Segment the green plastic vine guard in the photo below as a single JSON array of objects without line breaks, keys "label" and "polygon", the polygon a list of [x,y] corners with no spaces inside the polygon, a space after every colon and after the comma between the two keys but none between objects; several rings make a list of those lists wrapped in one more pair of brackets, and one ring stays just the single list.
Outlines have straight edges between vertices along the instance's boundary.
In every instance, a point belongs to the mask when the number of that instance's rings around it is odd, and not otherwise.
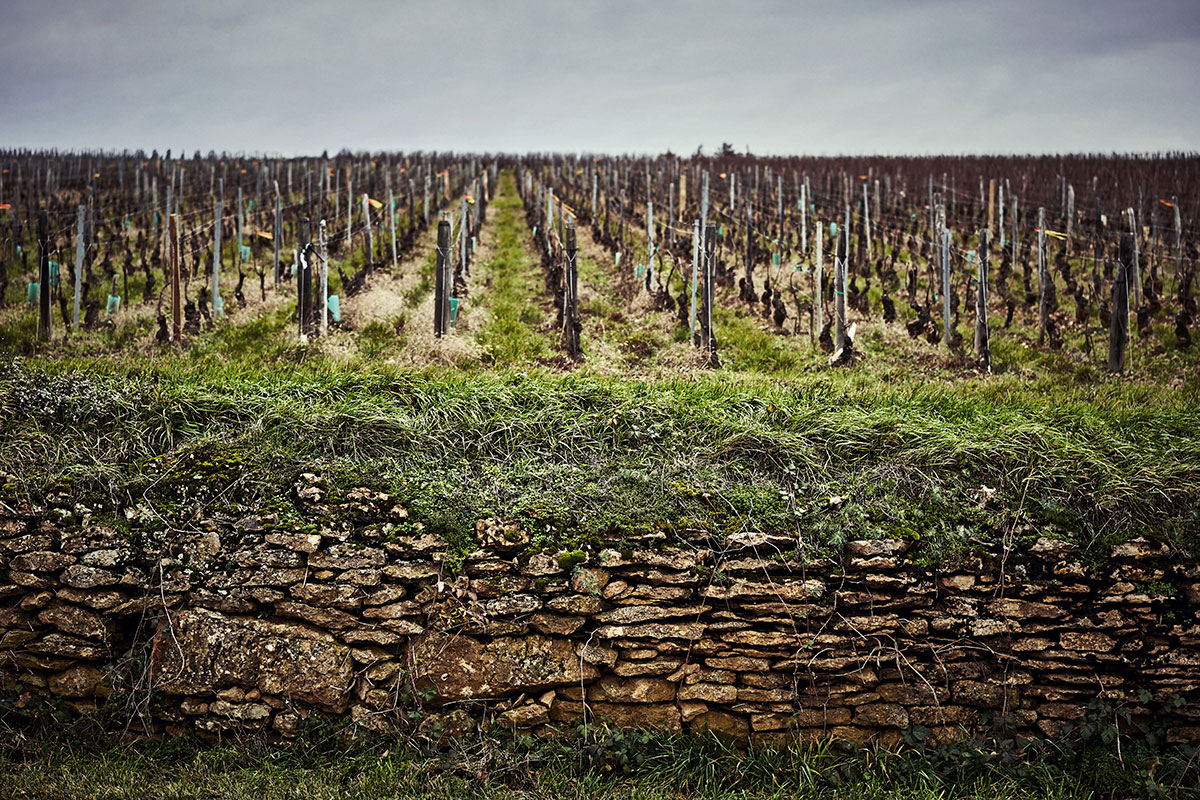
[{"label": "green plastic vine guard", "polygon": [[338,295],[330,295],[327,300],[327,305],[329,312],[331,321],[335,323],[340,323],[342,320],[340,309],[340,299]]},{"label": "green plastic vine guard", "polygon": [[111,316],[119,312],[121,300],[120,296],[109,295],[107,299],[106,313]]}]

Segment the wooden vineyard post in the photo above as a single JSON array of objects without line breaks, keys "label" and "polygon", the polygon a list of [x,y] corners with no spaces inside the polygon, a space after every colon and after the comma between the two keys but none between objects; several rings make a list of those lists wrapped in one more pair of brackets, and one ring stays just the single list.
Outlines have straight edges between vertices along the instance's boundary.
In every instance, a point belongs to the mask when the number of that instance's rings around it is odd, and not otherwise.
[{"label": "wooden vineyard post", "polygon": [[564,345],[569,355],[576,358],[580,353],[580,336],[581,322],[578,303],[577,266],[577,240],[574,219],[567,221],[565,232],[564,296],[563,325]]},{"label": "wooden vineyard post", "polygon": [[460,258],[459,262],[460,268],[466,273],[469,269],[467,261],[468,257],[468,239],[471,230],[468,215],[468,204],[466,195],[464,194],[461,199],[461,211],[459,231],[459,240]]},{"label": "wooden vineyard post", "polygon": [[823,235],[819,220],[814,220],[815,258],[813,300],[815,319],[814,324],[817,338],[823,334],[823,293],[822,287],[823,273]]},{"label": "wooden vineyard post", "polygon": [[554,221],[553,190],[548,187],[545,193],[544,240],[545,238],[547,256],[552,252]]},{"label": "wooden vineyard post", "polygon": [[72,323],[72,330],[77,332],[79,325],[82,285],[82,273],[85,245],[85,208],[81,203],[77,211],[77,221],[74,292]]},{"label": "wooden vineyard post", "polygon": [[986,370],[990,375],[991,370],[989,333],[987,313],[988,291],[989,240],[989,231],[985,229],[979,233],[978,273],[977,277],[975,338],[974,343],[976,356],[982,360]]},{"label": "wooden vineyard post", "polygon": [[949,229],[945,226],[945,210],[943,206],[939,210],[939,219],[941,235],[940,251],[941,273],[941,294],[943,314],[943,343],[950,347],[952,339],[952,315],[950,297],[951,287],[950,242],[951,237]]},{"label": "wooden vineyard post", "polygon": [[212,314],[214,319],[220,316],[221,310],[219,304],[220,300],[219,285],[221,265],[222,204],[222,200],[218,198],[215,203],[214,226],[214,248],[211,295]]},{"label": "wooden vineyard post", "polygon": [[322,338],[327,337],[329,316],[328,305],[328,266],[327,262],[328,254],[326,221],[322,218],[318,224],[318,237],[317,254],[321,263],[320,270],[321,300],[321,315],[320,334]]},{"label": "wooden vineyard post", "polygon": [[178,346],[182,340],[182,302],[180,281],[179,214],[172,213],[168,219],[169,230],[168,241],[169,246],[171,293],[172,326],[171,341]]},{"label": "wooden vineyard post", "polygon": [[311,329],[312,305],[312,277],[309,257],[310,241],[310,218],[302,217],[299,221],[297,240],[297,291],[298,333],[301,343],[306,343]]},{"label": "wooden vineyard post", "polygon": [[698,345],[697,328],[697,295],[699,276],[699,256],[701,247],[700,224],[699,220],[694,220],[693,225],[692,248],[692,265],[690,295],[689,328],[689,336],[694,346]]},{"label": "wooden vineyard post", "polygon": [[782,260],[782,256],[783,221],[783,182],[782,175],[777,175],[777,226],[776,237],[777,241],[776,248]]},{"label": "wooden vineyard post", "polygon": [[1015,266],[1017,258],[1019,240],[1018,235],[1019,207],[1019,198],[1013,195],[1012,200],[1012,235],[1010,247],[1011,247],[1011,263]]},{"label": "wooden vineyard post", "polygon": [[407,232],[411,232],[417,227],[415,213],[415,185],[412,179],[408,178],[408,209]]},{"label": "wooden vineyard post", "polygon": [[743,206],[745,230],[745,265],[744,276],[746,295],[745,299],[750,301],[754,294],[753,273],[753,255],[755,234],[751,202],[744,202]]},{"label": "wooden vineyard post", "polygon": [[673,181],[668,182],[668,224],[667,228],[668,234],[668,246],[673,252],[675,243],[675,224],[676,220],[675,207],[675,185]]},{"label": "wooden vineyard post", "polygon": [[150,239],[154,244],[155,252],[161,252],[158,236],[158,179],[156,174],[151,180],[152,194],[148,211],[148,216],[151,229]]},{"label": "wooden vineyard post", "polygon": [[1179,285],[1181,264],[1183,256],[1181,233],[1181,215],[1178,198],[1173,195],[1172,200],[1174,223],[1175,245],[1175,251],[1173,279],[1177,287]]},{"label": "wooden vineyard post", "polygon": [[1001,183],[998,190],[999,196],[997,207],[998,217],[998,223],[997,228],[999,236],[999,247],[1002,255],[1005,245],[1005,197],[1004,184]]},{"label": "wooden vineyard post", "polygon": [[448,266],[450,259],[450,224],[448,220],[442,219],[438,225],[435,279],[434,314],[434,333],[435,337],[441,338],[448,328]]},{"label": "wooden vineyard post", "polygon": [[21,233],[20,214],[21,196],[20,163],[14,159],[13,178],[12,223],[12,257],[14,262],[21,261],[22,276],[24,274],[24,262],[20,253],[21,249]]},{"label": "wooden vineyard post", "polygon": [[864,232],[866,243],[866,254],[869,259],[872,255],[871,231],[868,190],[867,182],[863,182],[863,208]]},{"label": "wooden vineyard post", "polygon": [[618,253],[626,253],[625,242],[625,215],[626,197],[625,190],[621,189],[619,194],[618,211],[619,218],[618,229]]},{"label": "wooden vineyard post", "polygon": [[388,193],[389,224],[391,255],[392,255],[393,269],[398,269],[398,260],[395,228],[396,206],[393,191],[389,186]]},{"label": "wooden vineyard post", "polygon": [[1066,240],[1066,250],[1069,255],[1072,251],[1072,238],[1075,213],[1075,193],[1073,185],[1067,185],[1067,213],[1065,230]]},{"label": "wooden vineyard post", "polygon": [[801,214],[801,227],[800,250],[802,255],[807,253],[807,210],[806,187],[805,183],[800,185],[799,192],[799,202]]},{"label": "wooden vineyard post", "polygon": [[993,229],[995,218],[996,182],[994,178],[989,180],[988,187],[987,210],[987,225],[986,229],[990,237]]},{"label": "wooden vineyard post", "polygon": [[680,171],[678,195],[679,200],[678,204],[679,215],[681,219],[687,215],[688,210],[687,167]]},{"label": "wooden vineyard post", "polygon": [[39,311],[37,331],[37,338],[42,341],[49,341],[51,320],[50,315],[50,280],[49,257],[49,227],[47,211],[43,208],[39,211],[38,222],[39,272]]},{"label": "wooden vineyard post", "polygon": [[1049,311],[1048,288],[1048,272],[1046,262],[1046,250],[1045,207],[1038,207],[1037,266],[1039,284],[1039,311],[1038,344],[1042,346],[1047,332]]},{"label": "wooden vineyard post", "polygon": [[238,185],[237,213],[237,221],[236,236],[237,238],[234,264],[239,267],[239,272],[242,263],[241,248],[243,239],[242,235],[243,227],[243,197],[241,184]]},{"label": "wooden vineyard post", "polygon": [[846,327],[845,295],[846,291],[846,276],[850,253],[850,206],[846,205],[845,224],[843,233],[845,249],[835,248],[835,336],[834,341],[835,353],[845,353],[847,344]]},{"label": "wooden vineyard post", "polygon": [[347,198],[346,213],[346,252],[347,259],[352,251],[352,228],[353,198],[350,169],[346,169],[346,194]]},{"label": "wooden vineyard post", "polygon": [[709,366],[717,366],[717,344],[713,329],[713,305],[715,301],[714,281],[715,275],[716,225],[710,222],[706,227],[706,234],[704,238],[703,311],[701,318],[701,344],[708,356]]},{"label": "wooden vineyard post", "polygon": [[1125,363],[1128,329],[1129,282],[1133,259],[1133,234],[1123,233],[1120,240],[1119,261],[1113,288],[1108,369],[1114,372],[1124,371]]},{"label": "wooden vineyard post", "polygon": [[429,217],[430,193],[430,176],[427,168],[424,177],[423,208],[423,221],[428,225]]},{"label": "wooden vineyard post", "polygon": [[[934,202],[933,177],[931,172],[928,181],[928,198],[929,220],[929,230],[932,232],[936,230],[936,207]],[[935,238],[932,243],[932,247],[937,247],[939,241]]]},{"label": "wooden vineyard post", "polygon": [[361,201],[363,221],[365,228],[365,236],[366,256],[364,264],[368,275],[373,273],[374,255],[374,245],[373,228],[370,216],[370,202],[368,194],[364,192]]},{"label": "wooden vineyard post", "polygon": [[277,289],[281,275],[280,262],[280,254],[282,227],[281,201],[280,197],[278,180],[274,181],[275,197],[273,243],[274,247],[274,284]]},{"label": "wooden vineyard post", "polygon": [[1129,281],[1132,291],[1133,303],[1135,309],[1141,306],[1141,284],[1136,215],[1134,210],[1131,206],[1127,211],[1132,241],[1132,264],[1129,276]]},{"label": "wooden vineyard post", "polygon": [[1157,275],[1159,231],[1158,218],[1160,201],[1157,195],[1151,200],[1151,228],[1150,245],[1147,255],[1147,265],[1150,281],[1152,288],[1157,282]]},{"label": "wooden vineyard post", "polygon": [[649,282],[653,280],[653,260],[655,249],[655,234],[653,214],[653,201],[647,201],[647,216],[646,223],[647,229],[648,249],[646,270],[647,280]]}]

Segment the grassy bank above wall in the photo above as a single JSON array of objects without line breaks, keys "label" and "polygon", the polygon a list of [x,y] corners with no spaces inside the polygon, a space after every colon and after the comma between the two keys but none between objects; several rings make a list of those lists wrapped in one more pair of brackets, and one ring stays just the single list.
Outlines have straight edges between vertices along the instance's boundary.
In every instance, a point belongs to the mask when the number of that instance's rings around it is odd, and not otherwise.
[{"label": "grassy bank above wall", "polygon": [[1040,534],[1069,539],[1097,552],[1111,542],[1142,534],[1167,541],[1194,556],[1200,523],[1200,392],[1115,381],[1081,384],[1011,377],[942,381],[859,367],[801,373],[787,379],[725,373],[642,379],[545,370],[413,369],[298,354],[293,359],[219,359],[201,354],[135,358],[17,360],[4,365],[0,379],[0,463],[8,493],[40,497],[48,487],[91,498],[110,511],[146,502],[187,517],[231,503],[244,508],[283,497],[298,472],[316,472],[345,485],[364,483],[392,491],[407,502],[414,519],[469,548],[476,518],[496,515],[518,519],[546,543],[654,529],[729,532],[752,529],[795,533],[804,543],[823,546],[854,538],[921,538],[942,554],[969,547],[975,542]]}]

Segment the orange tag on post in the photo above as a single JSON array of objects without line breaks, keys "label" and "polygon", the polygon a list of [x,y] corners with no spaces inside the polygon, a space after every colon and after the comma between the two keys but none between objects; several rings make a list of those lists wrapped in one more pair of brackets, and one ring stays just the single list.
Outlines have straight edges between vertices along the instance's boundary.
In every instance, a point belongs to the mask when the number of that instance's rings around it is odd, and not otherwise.
[{"label": "orange tag on post", "polygon": [[257,234],[258,236],[268,240],[273,240],[274,237],[272,232],[263,231],[259,231]]},{"label": "orange tag on post", "polygon": [[377,200],[368,197],[368,201],[371,206],[376,209],[382,208],[383,203]]}]

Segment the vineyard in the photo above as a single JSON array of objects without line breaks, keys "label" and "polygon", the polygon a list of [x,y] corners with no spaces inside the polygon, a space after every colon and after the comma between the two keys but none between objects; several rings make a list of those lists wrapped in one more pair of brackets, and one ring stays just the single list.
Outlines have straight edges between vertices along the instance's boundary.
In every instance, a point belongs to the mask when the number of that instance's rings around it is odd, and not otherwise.
[{"label": "vineyard", "polygon": [[[1199,350],[1192,346],[1200,163],[1193,157],[755,158],[725,150],[716,156],[642,158],[544,155],[352,154],[293,159],[8,151],[0,191],[0,342],[13,363],[5,465],[37,483],[72,475],[115,499],[110,472],[138,473],[140,461],[216,439],[249,441],[262,433],[238,392],[247,389],[264,414],[295,413],[347,438],[287,456],[290,464],[346,452],[396,457],[397,448],[361,442],[373,412],[385,416],[403,406],[446,463],[435,485],[456,474],[496,503],[506,497],[562,536],[573,504],[624,504],[611,482],[666,453],[673,474],[651,478],[654,518],[695,512],[676,488],[763,492],[754,524],[861,527],[875,536],[910,530],[913,502],[955,530],[1004,530],[1008,514],[978,514],[978,494],[999,492],[995,504],[1094,538],[1152,532],[1180,545],[1194,535],[1200,478],[1195,431]],[[22,388],[82,374],[111,383],[143,407],[146,379],[167,392],[200,391],[129,429],[123,416],[99,447],[81,451],[43,426],[79,399],[28,399]],[[552,513],[539,492],[489,483],[477,466],[514,455],[553,490]],[[304,377],[352,386],[319,401],[303,388]],[[589,478],[569,487],[555,466],[583,459]],[[518,403],[533,416],[512,424],[492,402]],[[410,382],[414,396],[382,390],[393,381]]]},{"label": "vineyard", "polygon": [[[530,364],[634,373],[695,366],[774,374],[879,357],[913,369],[933,362],[964,375],[1020,369],[1032,360],[1016,351],[1034,348],[1058,369],[1123,371],[1137,378],[1186,379],[1192,375],[1197,161],[1187,156],[1144,157],[852,159],[753,158],[748,156],[629,158],[350,154],[314,159],[84,155],[9,152],[0,192],[3,232],[4,343],[9,352],[90,355],[129,349],[150,356],[188,347],[206,333],[279,319],[290,303],[297,343],[321,338],[369,352],[383,348],[400,363]],[[487,209],[500,191],[500,231],[487,224]],[[502,277],[492,256],[541,262],[513,264]],[[509,219],[519,197],[525,224]],[[383,323],[397,327],[393,338],[378,333]],[[522,309],[493,306],[520,297]]]}]

